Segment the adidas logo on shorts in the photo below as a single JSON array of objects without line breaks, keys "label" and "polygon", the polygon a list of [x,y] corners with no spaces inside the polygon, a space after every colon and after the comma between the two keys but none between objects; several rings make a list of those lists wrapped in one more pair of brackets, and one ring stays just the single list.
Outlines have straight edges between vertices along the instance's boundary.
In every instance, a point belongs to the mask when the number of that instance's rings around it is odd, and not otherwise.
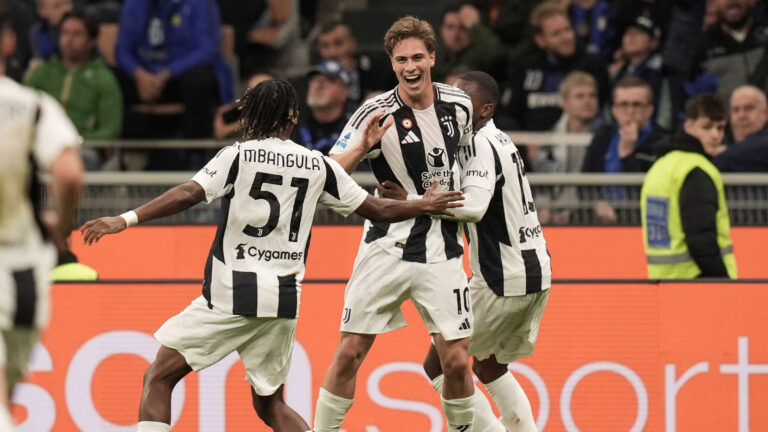
[{"label": "adidas logo on shorts", "polygon": [[471,327],[468,318],[465,318],[464,323],[463,321],[461,325],[459,328],[459,330],[469,330]]}]

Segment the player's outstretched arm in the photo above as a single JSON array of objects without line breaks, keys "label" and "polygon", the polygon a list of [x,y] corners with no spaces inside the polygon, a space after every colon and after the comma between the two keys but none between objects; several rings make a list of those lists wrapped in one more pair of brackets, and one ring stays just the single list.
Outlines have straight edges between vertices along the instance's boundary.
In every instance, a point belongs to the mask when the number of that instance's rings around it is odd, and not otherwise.
[{"label": "player's outstretched arm", "polygon": [[[134,210],[136,219],[135,223],[143,222],[175,214],[185,210],[199,203],[205,199],[204,188],[194,181],[189,181],[167,191],[158,197]],[[118,233],[126,229],[128,224],[125,218],[121,216],[104,217],[86,222],[81,229],[84,244],[90,244],[98,241],[103,235]]]},{"label": "player's outstretched arm", "polygon": [[380,141],[386,131],[392,124],[394,120],[391,115],[384,123],[380,125],[380,118],[386,113],[383,109],[370,117],[365,126],[360,144],[351,148],[346,152],[338,154],[332,154],[330,157],[340,164],[344,168],[347,173],[352,173],[357,167],[361,161],[374,145]]},{"label": "player's outstretched arm", "polygon": [[462,201],[464,197],[460,191],[453,191],[437,192],[438,183],[436,179],[433,184],[425,193],[421,199],[401,201],[368,196],[362,204],[354,212],[374,222],[397,222],[420,216],[426,213],[437,215],[454,216],[449,209],[463,206]]},{"label": "player's outstretched arm", "polygon": [[[492,194],[489,190],[476,186],[470,186],[462,189],[462,192],[465,199],[462,208],[456,210],[450,214],[442,214],[440,218],[462,222],[476,223],[480,221],[487,210]],[[409,199],[406,191],[399,185],[390,181],[386,181],[376,186],[381,197],[398,200],[404,200]]]}]

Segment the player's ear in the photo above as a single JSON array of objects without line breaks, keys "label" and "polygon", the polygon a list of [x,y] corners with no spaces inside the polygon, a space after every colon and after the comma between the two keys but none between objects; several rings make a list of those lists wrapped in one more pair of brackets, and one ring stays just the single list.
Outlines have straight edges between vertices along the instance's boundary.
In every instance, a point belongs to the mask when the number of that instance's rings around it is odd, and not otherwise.
[{"label": "player's ear", "polygon": [[430,67],[434,67],[435,66],[435,62],[436,54],[433,50],[433,52],[431,52],[429,56],[430,58]]}]

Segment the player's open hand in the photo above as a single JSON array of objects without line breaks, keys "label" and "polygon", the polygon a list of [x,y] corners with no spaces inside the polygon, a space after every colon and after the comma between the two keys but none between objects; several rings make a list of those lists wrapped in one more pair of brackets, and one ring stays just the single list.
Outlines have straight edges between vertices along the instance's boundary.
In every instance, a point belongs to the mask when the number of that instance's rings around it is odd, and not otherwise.
[{"label": "player's open hand", "polygon": [[366,151],[370,150],[376,143],[380,142],[384,134],[393,123],[394,120],[392,116],[388,116],[385,122],[381,125],[380,120],[385,113],[384,109],[371,116],[366,125],[363,132],[362,143]]},{"label": "player's open hand", "polygon": [[83,237],[83,243],[89,245],[100,240],[100,238],[106,234],[111,234],[118,233],[126,229],[127,225],[125,219],[119,216],[114,217],[104,217],[86,222],[81,229],[81,233]]},{"label": "player's open hand", "polygon": [[450,208],[462,207],[464,205],[461,201],[465,199],[461,191],[445,191],[441,192],[437,190],[439,183],[435,179],[432,185],[424,194],[422,199],[427,203],[429,209],[428,212],[435,215],[444,215],[452,217],[456,215],[448,210]]},{"label": "player's open hand", "polygon": [[387,180],[382,183],[377,185],[378,194],[383,198],[398,200],[407,200],[407,191],[398,184],[388,180]]}]

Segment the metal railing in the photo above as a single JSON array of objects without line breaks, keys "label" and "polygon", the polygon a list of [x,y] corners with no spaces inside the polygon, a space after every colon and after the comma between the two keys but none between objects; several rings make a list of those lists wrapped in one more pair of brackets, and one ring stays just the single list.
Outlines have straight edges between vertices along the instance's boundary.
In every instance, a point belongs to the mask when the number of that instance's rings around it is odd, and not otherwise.
[{"label": "metal railing", "polygon": [[[529,178],[541,219],[548,215],[560,215],[542,221],[548,225],[566,224],[571,225],[640,225],[639,198],[644,174],[547,174],[531,173]],[[193,176],[194,172],[88,172],[85,177],[86,185],[77,219],[78,223],[102,216],[119,214],[128,209],[137,207],[176,185],[186,182]],[[768,176],[759,174],[723,174],[732,225],[768,225]],[[216,222],[219,211],[218,204],[208,205],[200,204],[185,212],[150,223],[159,224],[211,224]],[[345,218],[321,206],[316,213],[315,222],[321,224],[361,224],[363,219],[355,215]],[[598,218],[595,209],[600,201],[606,202],[614,209],[616,221],[606,222]],[[352,177],[367,190],[372,191],[377,183],[371,172],[355,172]]]}]

